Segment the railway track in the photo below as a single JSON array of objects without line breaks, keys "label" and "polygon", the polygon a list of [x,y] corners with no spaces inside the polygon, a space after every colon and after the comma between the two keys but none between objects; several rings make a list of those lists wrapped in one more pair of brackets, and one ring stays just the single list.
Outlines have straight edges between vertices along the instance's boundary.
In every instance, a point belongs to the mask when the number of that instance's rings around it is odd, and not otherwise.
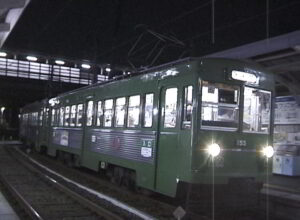
[{"label": "railway track", "polygon": [[1,157],[0,162],[0,175],[2,183],[6,186],[6,188],[18,202],[32,219],[124,219],[123,217],[106,210],[106,209],[94,203],[68,188],[51,177],[39,170],[19,155],[12,151],[12,149],[1,147],[0,152]]},{"label": "railway track", "polygon": [[[47,156],[41,155],[35,152],[30,153],[30,157],[26,155],[27,159],[33,164],[38,163],[37,168],[41,170],[52,178],[59,182],[66,184],[70,188],[83,193],[85,197],[100,205],[110,208],[111,206],[115,206],[113,210],[125,219],[174,219],[173,213],[177,207],[171,204],[169,200],[163,202],[154,195],[154,198],[135,193],[120,187],[116,186],[108,181],[102,179],[94,172],[84,169],[82,173],[82,168],[78,169],[71,168],[52,158]],[[187,219],[207,220],[208,218],[204,216],[189,214]],[[17,148],[16,151],[21,152]]]},{"label": "railway track", "polygon": [[[30,157],[17,148],[8,148],[9,154],[14,154],[14,160],[22,160],[26,159],[30,166],[46,175],[50,186],[54,182],[60,183],[65,188],[70,189],[75,191],[85,198],[84,202],[85,204],[90,201],[97,206],[102,206],[105,210],[109,210],[114,213],[118,218],[125,219],[174,219],[173,213],[177,207],[165,200],[155,196],[149,197],[132,192],[116,186],[107,181],[102,179],[94,172],[90,172],[85,169],[76,169],[65,166],[64,164],[50,157],[33,152],[30,153]],[[224,215],[221,219],[248,219],[264,219],[264,215],[258,214],[257,210],[252,209],[249,213],[236,216],[233,218],[226,218]],[[208,220],[213,216],[208,217],[201,215],[190,215],[183,219],[191,219]],[[103,218],[91,211],[92,215],[86,219],[114,219],[112,218]],[[62,201],[59,196],[52,196],[51,194],[50,198],[54,198],[54,201]],[[23,173],[23,180],[19,184],[23,182],[29,182],[28,178]],[[17,162],[11,161],[12,166]],[[78,213],[78,209],[73,213]],[[214,219],[219,219],[216,215]]]}]

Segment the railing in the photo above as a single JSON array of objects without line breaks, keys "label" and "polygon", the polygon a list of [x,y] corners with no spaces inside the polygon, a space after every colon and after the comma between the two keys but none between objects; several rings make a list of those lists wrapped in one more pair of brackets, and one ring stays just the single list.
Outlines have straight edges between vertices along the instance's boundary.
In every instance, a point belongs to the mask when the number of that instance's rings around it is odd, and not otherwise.
[{"label": "railing", "polygon": [[[63,66],[34,62],[27,61],[14,59],[0,58],[0,76],[16,77],[40,80],[48,80],[60,82],[88,85],[92,84],[92,83],[105,81],[107,80],[107,76],[102,75],[88,71],[79,68]],[[93,74],[97,74],[96,78]]]}]

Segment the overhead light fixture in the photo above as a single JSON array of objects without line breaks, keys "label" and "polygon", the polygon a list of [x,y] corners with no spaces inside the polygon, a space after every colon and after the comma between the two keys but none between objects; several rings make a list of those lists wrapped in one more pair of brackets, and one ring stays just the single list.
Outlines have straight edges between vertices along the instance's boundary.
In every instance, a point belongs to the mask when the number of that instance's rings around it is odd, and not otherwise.
[{"label": "overhead light fixture", "polygon": [[106,67],[105,70],[107,72],[111,72],[111,68],[110,67]]},{"label": "overhead light fixture", "polygon": [[0,57],[6,57],[7,55],[7,53],[5,52],[0,52]]},{"label": "overhead light fixture", "polygon": [[55,63],[59,65],[64,65],[66,63],[62,60],[55,60]]},{"label": "overhead light fixture", "polygon": [[29,61],[33,61],[33,62],[37,61],[37,57],[32,56],[28,56],[25,58]]},{"label": "overhead light fixture", "polygon": [[88,64],[82,64],[81,67],[85,69],[90,69],[92,67]]}]

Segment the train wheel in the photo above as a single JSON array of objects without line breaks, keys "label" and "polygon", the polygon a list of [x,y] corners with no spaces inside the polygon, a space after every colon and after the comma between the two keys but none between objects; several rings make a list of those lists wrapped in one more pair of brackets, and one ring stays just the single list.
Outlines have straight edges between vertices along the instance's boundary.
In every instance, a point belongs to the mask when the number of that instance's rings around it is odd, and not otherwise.
[{"label": "train wheel", "polygon": [[123,168],[118,167],[114,167],[112,179],[111,177],[111,181],[115,184],[119,186],[122,184],[122,180],[124,173]]}]

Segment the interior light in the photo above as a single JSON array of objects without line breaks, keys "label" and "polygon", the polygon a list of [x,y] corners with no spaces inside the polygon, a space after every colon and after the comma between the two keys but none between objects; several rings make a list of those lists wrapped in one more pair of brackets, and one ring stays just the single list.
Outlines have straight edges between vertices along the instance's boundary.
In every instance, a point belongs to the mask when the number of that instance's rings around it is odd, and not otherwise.
[{"label": "interior light", "polygon": [[111,72],[111,68],[110,67],[106,67],[105,70],[107,72]]},{"label": "interior light", "polygon": [[244,72],[240,71],[233,70],[231,74],[232,79],[243,81],[251,83],[255,83],[256,84],[258,83],[258,79],[259,79],[255,74],[249,73]]},{"label": "interior light", "polygon": [[33,62],[37,61],[37,57],[32,56],[28,56],[25,58],[29,61],[33,61]]},{"label": "interior light", "polygon": [[266,146],[268,147],[264,147],[262,151],[263,155],[267,157],[267,158],[271,158],[274,154],[274,148],[271,146]]},{"label": "interior light", "polygon": [[92,67],[88,64],[82,64],[81,67],[85,69],[90,69]]},{"label": "interior light", "polygon": [[64,65],[66,63],[62,60],[55,60],[55,63],[59,65]]},{"label": "interior light", "polygon": [[7,53],[5,52],[0,52],[0,57],[6,57],[7,55]]},{"label": "interior light", "polygon": [[209,145],[207,149],[208,153],[213,157],[218,156],[220,153],[221,149],[219,145],[215,143],[214,143],[210,145]]}]

